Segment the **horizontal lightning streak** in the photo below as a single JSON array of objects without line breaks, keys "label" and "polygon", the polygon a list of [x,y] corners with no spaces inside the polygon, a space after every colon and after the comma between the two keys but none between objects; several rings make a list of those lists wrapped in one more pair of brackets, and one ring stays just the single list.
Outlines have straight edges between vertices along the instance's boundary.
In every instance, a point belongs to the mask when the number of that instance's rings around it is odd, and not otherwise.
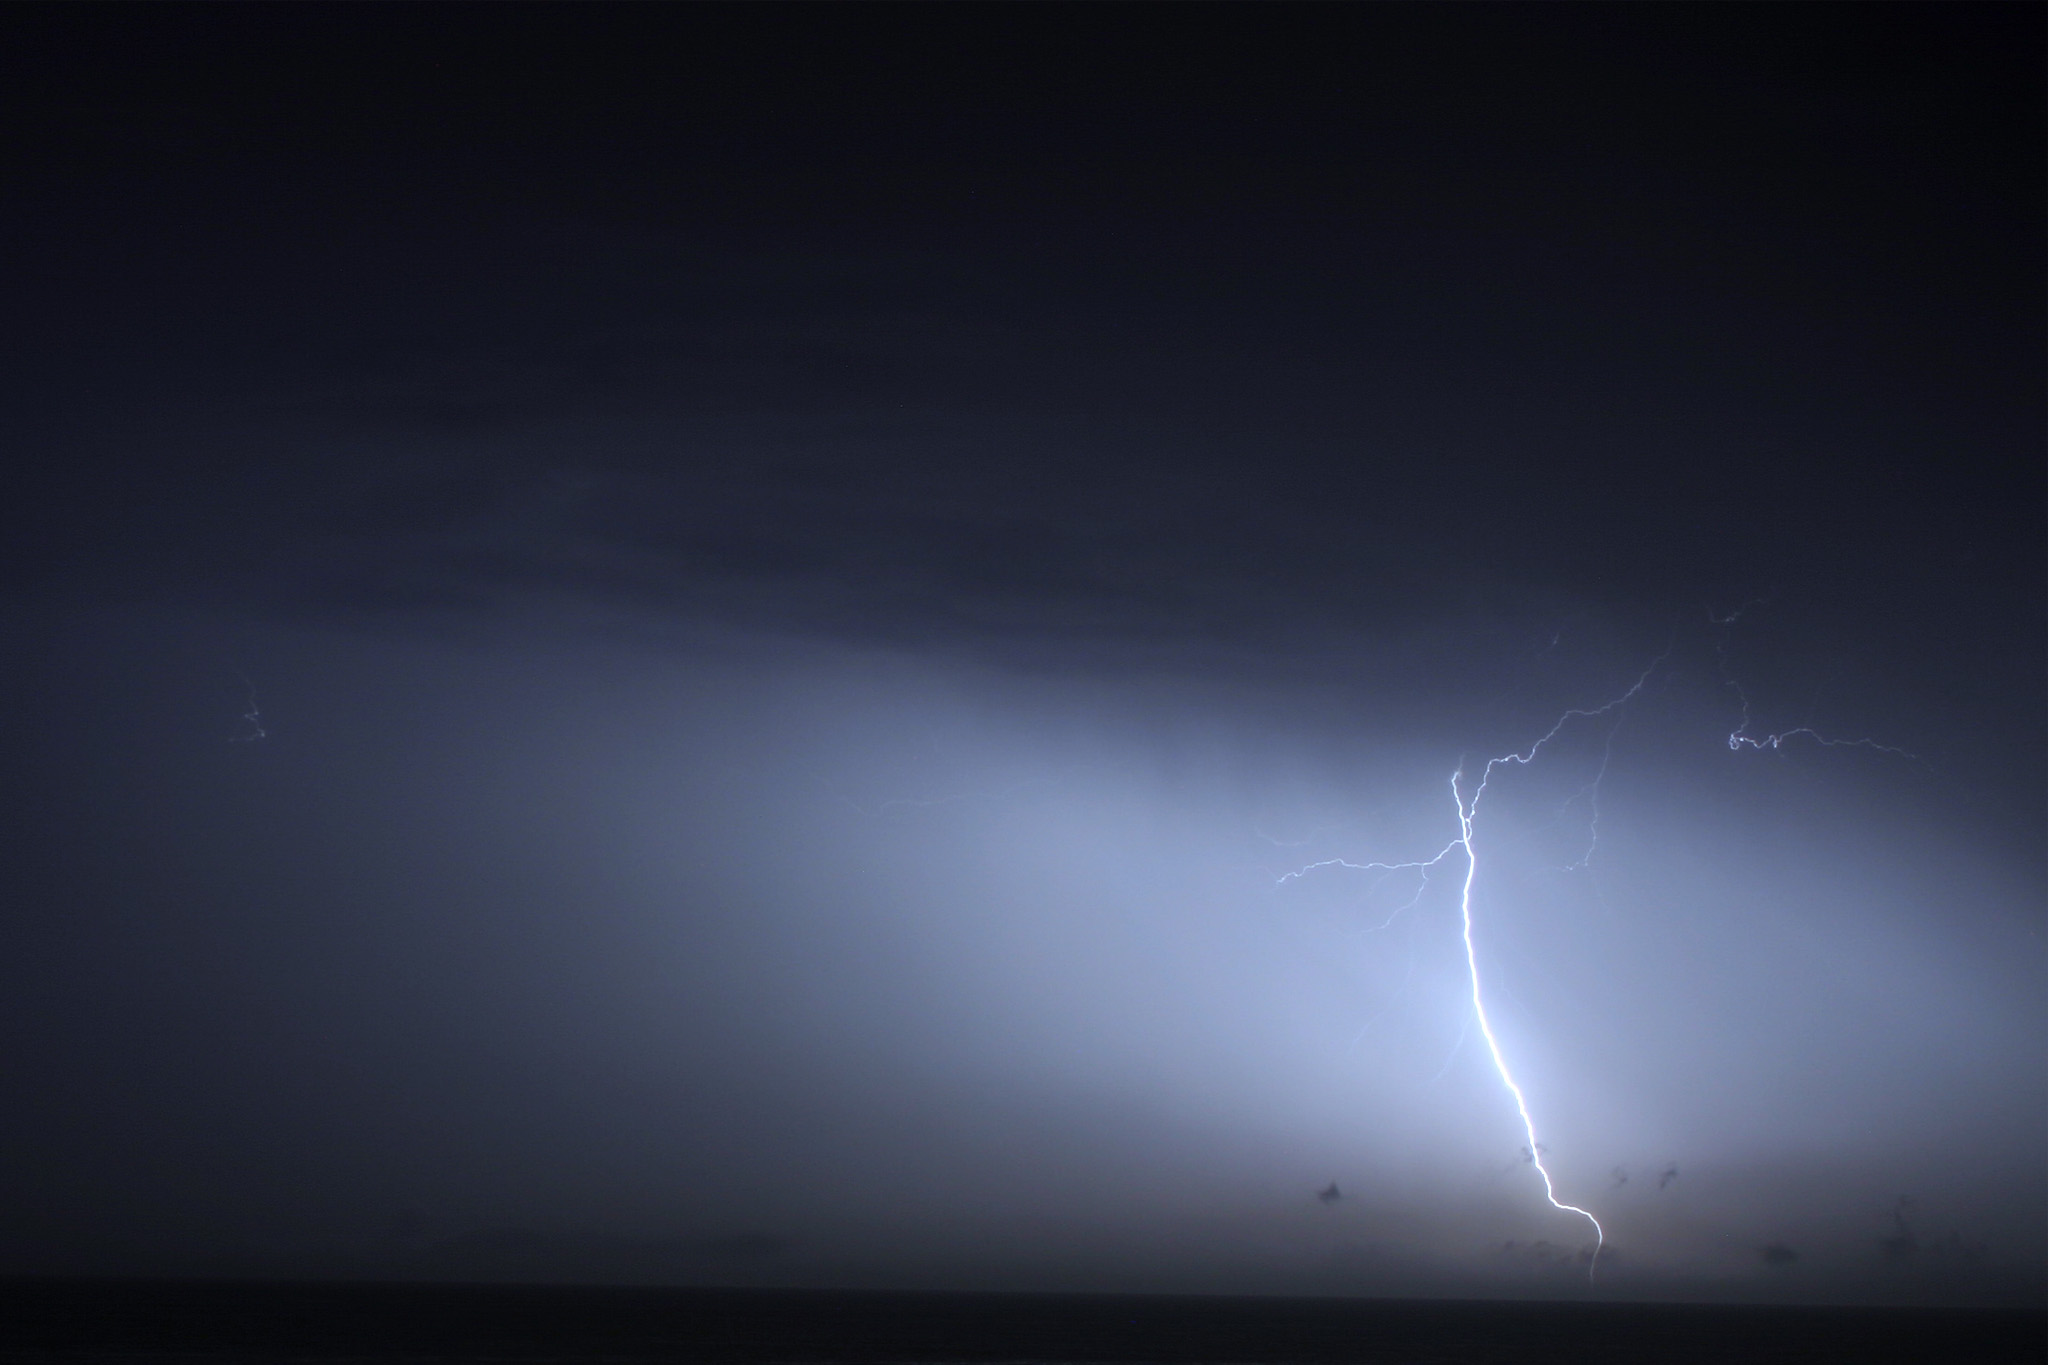
[{"label": "horizontal lightning streak", "polygon": [[1321,868],[1342,867],[1351,870],[1389,873],[1414,870],[1419,874],[1417,887],[1409,899],[1391,910],[1382,921],[1363,932],[1376,933],[1388,928],[1405,913],[1415,908],[1429,888],[1429,872],[1459,847],[1459,842],[1454,840],[1431,859],[1400,863],[1357,863],[1341,858],[1326,859],[1286,873],[1275,880],[1276,887]]},{"label": "horizontal lightning streak", "polygon": [[1902,748],[1882,744],[1867,738],[1845,739],[1828,738],[1810,727],[1800,727],[1759,737],[1752,737],[1745,733],[1748,728],[1747,703],[1744,699],[1744,723],[1727,737],[1729,750],[1739,751],[1745,748],[1757,750],[1778,749],[1788,740],[1798,737],[1806,737],[1820,745],[1828,747],[1853,747],[1866,748],[1908,759],[1916,757]]}]

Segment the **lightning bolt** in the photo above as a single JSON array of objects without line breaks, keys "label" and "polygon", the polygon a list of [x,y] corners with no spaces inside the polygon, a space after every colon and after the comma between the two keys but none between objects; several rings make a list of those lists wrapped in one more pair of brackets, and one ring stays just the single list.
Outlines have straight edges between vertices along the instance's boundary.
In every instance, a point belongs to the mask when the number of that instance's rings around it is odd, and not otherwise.
[{"label": "lightning bolt", "polygon": [[[1419,884],[1415,895],[1389,915],[1382,929],[1421,900],[1432,870],[1461,853],[1465,867],[1460,892],[1461,929],[1472,1007],[1466,1023],[1476,1022],[1497,1074],[1513,1101],[1525,1135],[1528,1159],[1541,1179],[1546,1199],[1556,1210],[1585,1219],[1595,1233],[1595,1246],[1588,1264],[1589,1281],[1593,1278],[1604,1243],[1604,1227],[1590,1210],[1559,1198],[1553,1174],[1548,1169],[1526,1093],[1514,1075],[1489,1018],[1475,932],[1473,895],[1481,867],[1476,831],[1478,811],[1491,781],[1503,767],[1526,767],[1574,721],[1599,718],[1617,712],[1640,693],[1673,650],[1675,637],[1624,692],[1600,706],[1569,709],[1540,737],[1525,749],[1488,759],[1468,792],[1466,768],[1462,760],[1449,779],[1459,833],[1433,857],[1405,862],[1356,862],[1341,858],[1323,859],[1282,875],[1276,886],[1330,867],[1385,873],[1416,871]],[[1611,757],[1611,730],[1598,774],[1580,794],[1590,796],[1594,817],[1585,854],[1572,866],[1584,867],[1598,841],[1597,792]]]},{"label": "lightning bolt", "polygon": [[[1556,1209],[1583,1217],[1595,1231],[1596,1244],[1587,1268],[1589,1280],[1593,1277],[1604,1242],[1604,1229],[1592,1211],[1559,1199],[1553,1177],[1543,1161],[1543,1151],[1524,1091],[1514,1077],[1488,1018],[1474,933],[1473,890],[1480,868],[1474,827],[1479,807],[1495,771],[1506,766],[1526,766],[1575,719],[1599,717],[1619,710],[1643,690],[1658,667],[1670,656],[1672,646],[1668,645],[1625,692],[1599,707],[1567,710],[1545,734],[1523,751],[1489,759],[1468,798],[1465,791],[1465,772],[1462,762],[1451,778],[1452,794],[1457,807],[1460,833],[1455,845],[1465,853],[1466,869],[1460,896],[1461,931],[1471,990],[1472,1014],[1502,1083],[1513,1098],[1525,1132],[1530,1162],[1542,1180],[1547,1201]],[[1588,848],[1579,865],[1590,859],[1597,837],[1597,824],[1590,830]]]},{"label": "lightning bolt", "polygon": [[[1570,709],[1527,748],[1490,758],[1472,774],[1462,760],[1449,780],[1459,833],[1432,857],[1405,862],[1358,862],[1343,858],[1322,859],[1280,876],[1277,886],[1323,869],[1338,868],[1389,875],[1413,870],[1419,879],[1415,894],[1375,928],[1384,928],[1420,902],[1434,870],[1461,854],[1464,862],[1459,900],[1460,928],[1472,1003],[1458,1045],[1475,1022],[1500,1081],[1512,1099],[1524,1133],[1526,1158],[1541,1180],[1545,1198],[1555,1210],[1585,1219],[1596,1239],[1587,1267],[1591,1282],[1605,1243],[1604,1228],[1593,1211],[1560,1198],[1525,1090],[1516,1078],[1490,1020],[1480,956],[1473,895],[1481,874],[1478,812],[1492,781],[1505,768],[1529,766],[1572,723],[1613,715],[1595,776],[1567,804],[1586,798],[1589,810],[1586,851],[1565,870],[1587,868],[1599,841],[1599,789],[1613,758],[1613,741],[1622,708],[1639,695],[1676,647],[1677,633],[1625,691],[1600,706]],[[1821,746],[1864,748],[1911,760],[1909,751],[1871,739],[1833,737],[1807,725],[1767,733],[1755,732],[1750,698],[1734,674],[1728,658],[1728,636],[1741,616],[1760,601],[1749,601],[1723,617],[1708,613],[1708,620],[1722,630],[1716,648],[1723,683],[1739,702],[1740,718],[1727,738],[1727,747],[1734,752],[1776,750],[1799,738]],[[1673,1166],[1659,1177],[1660,1190],[1677,1177]],[[1366,1023],[1367,1029],[1385,1012],[1384,1008]]]}]

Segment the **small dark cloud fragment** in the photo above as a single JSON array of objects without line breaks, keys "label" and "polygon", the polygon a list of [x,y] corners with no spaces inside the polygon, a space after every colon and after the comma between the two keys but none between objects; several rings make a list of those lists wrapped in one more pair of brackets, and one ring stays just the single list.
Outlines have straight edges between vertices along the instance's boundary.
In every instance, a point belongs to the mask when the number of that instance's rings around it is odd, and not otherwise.
[{"label": "small dark cloud fragment", "polygon": [[1327,1206],[1334,1206],[1342,1197],[1338,1184],[1333,1180],[1327,1187],[1317,1193],[1317,1199]]},{"label": "small dark cloud fragment", "polygon": [[1529,1262],[1571,1262],[1575,1257],[1571,1249],[1553,1243],[1546,1239],[1537,1239],[1526,1242],[1515,1239],[1508,1239],[1501,1244],[1501,1254]]},{"label": "small dark cloud fragment", "polygon": [[1929,1255],[1948,1270],[1966,1273],[1974,1273],[1982,1268],[1988,1254],[1988,1248],[1983,1242],[1967,1242],[1959,1231],[1951,1230],[1945,1237],[1934,1242],[1928,1248]]},{"label": "small dark cloud fragment", "polygon": [[1912,1261],[1919,1249],[1918,1240],[1906,1217],[1913,1207],[1913,1202],[1908,1196],[1902,1196],[1895,1202],[1892,1212],[1894,1228],[1893,1233],[1879,1238],[1879,1247],[1885,1259],[1892,1262]]},{"label": "small dark cloud fragment", "polygon": [[1787,1269],[1799,1261],[1799,1253],[1789,1245],[1781,1241],[1773,1241],[1760,1249],[1760,1256],[1766,1267],[1775,1270]]}]

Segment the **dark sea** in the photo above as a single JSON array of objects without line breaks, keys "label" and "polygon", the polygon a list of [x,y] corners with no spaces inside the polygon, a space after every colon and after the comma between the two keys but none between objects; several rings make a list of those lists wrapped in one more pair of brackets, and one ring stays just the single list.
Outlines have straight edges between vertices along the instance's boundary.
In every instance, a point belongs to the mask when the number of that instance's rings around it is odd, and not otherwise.
[{"label": "dark sea", "polygon": [[2042,1362],[2048,1359],[2048,1313],[2017,1311],[1076,1295],[948,1294],[542,1286],[12,1280],[0,1283],[0,1362],[174,1361],[202,1365],[254,1362],[1059,1362],[1579,1362],[1857,1362]]}]

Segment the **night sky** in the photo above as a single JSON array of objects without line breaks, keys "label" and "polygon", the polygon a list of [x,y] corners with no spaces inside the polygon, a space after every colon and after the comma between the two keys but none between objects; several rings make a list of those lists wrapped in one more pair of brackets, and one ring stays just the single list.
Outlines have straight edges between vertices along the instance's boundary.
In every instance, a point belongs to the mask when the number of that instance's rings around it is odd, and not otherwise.
[{"label": "night sky", "polygon": [[[0,18],[0,438],[9,456],[0,504],[0,1272],[2037,1304],[2048,1269],[2048,559],[2044,559],[2044,10],[2011,7],[11,8]],[[1461,927],[1466,878],[1483,1002],[1561,1198],[1602,1222],[1553,1209],[1477,1020]],[[1497,767],[1463,846],[1456,794],[1563,723],[1529,763]]]}]

